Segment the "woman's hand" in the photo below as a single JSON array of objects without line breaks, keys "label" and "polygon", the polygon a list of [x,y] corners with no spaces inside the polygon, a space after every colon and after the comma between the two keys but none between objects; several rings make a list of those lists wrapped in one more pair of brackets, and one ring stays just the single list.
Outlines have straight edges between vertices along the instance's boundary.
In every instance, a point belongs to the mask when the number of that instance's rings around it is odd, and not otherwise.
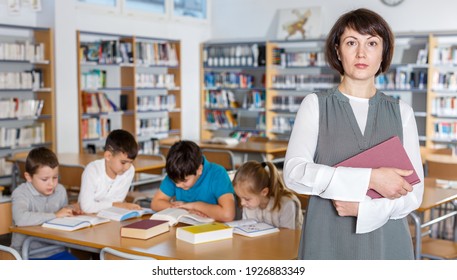
[{"label": "woman's hand", "polygon": [[372,171],[370,179],[369,188],[374,190],[381,194],[384,198],[393,199],[399,198],[402,196],[406,195],[414,189],[402,176],[407,176],[412,174],[414,170],[405,170],[394,168],[387,168],[383,167],[383,168],[372,169]]},{"label": "woman's hand", "polygon": [[352,216],[357,217],[358,215],[359,202],[350,202],[344,201],[332,200],[333,204],[339,216]]}]

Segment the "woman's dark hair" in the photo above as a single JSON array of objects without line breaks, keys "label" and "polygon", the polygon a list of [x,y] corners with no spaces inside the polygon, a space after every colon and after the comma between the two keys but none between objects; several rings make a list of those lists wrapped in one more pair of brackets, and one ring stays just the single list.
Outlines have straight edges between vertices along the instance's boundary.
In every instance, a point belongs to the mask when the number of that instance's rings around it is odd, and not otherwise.
[{"label": "woman's dark hair", "polygon": [[195,143],[191,141],[182,140],[177,142],[172,145],[168,153],[166,160],[166,171],[168,176],[172,181],[176,183],[181,182],[185,180],[186,176],[192,175],[196,175],[198,169],[203,162],[203,158],[201,150],[199,146]]},{"label": "woman's dark hair", "polygon": [[337,48],[340,44],[341,36],[347,28],[353,29],[361,34],[367,34],[381,37],[383,40],[383,49],[381,66],[376,75],[386,71],[389,69],[394,50],[394,35],[389,25],[379,14],[367,9],[363,8],[351,11],[344,14],[335,22],[327,37],[325,48],[325,53],[326,59],[330,66],[336,70],[342,75],[344,75],[344,70],[340,60],[338,59]]}]

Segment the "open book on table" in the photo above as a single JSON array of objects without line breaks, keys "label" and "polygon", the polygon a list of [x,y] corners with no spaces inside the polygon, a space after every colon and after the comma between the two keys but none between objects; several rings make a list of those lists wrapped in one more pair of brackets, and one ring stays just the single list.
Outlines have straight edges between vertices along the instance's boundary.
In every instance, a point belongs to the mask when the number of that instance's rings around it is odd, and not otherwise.
[{"label": "open book on table", "polygon": [[140,217],[147,214],[151,214],[155,212],[151,209],[147,208],[142,208],[139,210],[132,210],[116,207],[109,207],[111,208],[104,209],[100,211],[97,215],[99,217],[107,218],[108,219],[118,221],[123,221],[132,218]]},{"label": "open book on table", "polygon": [[245,219],[243,220],[238,220],[230,222],[224,223],[227,225],[234,228],[233,233],[245,236],[252,237],[260,236],[277,232],[279,232],[279,228],[269,224],[262,222],[258,222],[252,219]]},{"label": "open book on table", "polygon": [[58,218],[55,218],[46,222],[42,224],[42,227],[55,229],[67,231],[72,231],[83,228],[93,226],[111,221],[108,219],[95,216],[81,215],[76,216]]},{"label": "open book on table", "polygon": [[164,220],[168,221],[170,226],[176,225],[179,222],[194,225],[213,222],[215,219],[204,217],[194,214],[189,213],[187,210],[179,208],[168,208],[155,213],[151,217],[151,219],[160,220]]}]

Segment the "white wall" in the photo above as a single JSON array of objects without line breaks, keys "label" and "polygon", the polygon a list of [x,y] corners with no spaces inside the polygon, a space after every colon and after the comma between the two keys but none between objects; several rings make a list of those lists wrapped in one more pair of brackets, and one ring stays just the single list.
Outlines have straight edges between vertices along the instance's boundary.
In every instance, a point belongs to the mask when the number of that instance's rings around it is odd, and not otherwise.
[{"label": "white wall", "polygon": [[278,20],[278,9],[300,8],[320,6],[322,11],[322,33],[327,34],[335,20],[343,13],[352,9],[363,7],[373,10],[382,15],[391,26],[394,32],[412,32],[457,30],[457,18],[456,14],[457,4],[456,0],[439,0],[435,1],[425,0],[406,0],[397,7],[389,7],[383,4],[378,0],[267,0],[213,0],[213,8],[212,35],[213,39],[240,38],[262,38],[275,39]]}]

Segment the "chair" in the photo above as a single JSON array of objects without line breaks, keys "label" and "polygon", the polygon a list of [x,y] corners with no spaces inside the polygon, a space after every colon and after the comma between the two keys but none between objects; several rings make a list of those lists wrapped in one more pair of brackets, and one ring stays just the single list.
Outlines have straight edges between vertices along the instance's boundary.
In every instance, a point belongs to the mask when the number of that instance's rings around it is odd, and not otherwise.
[{"label": "chair", "polygon": [[108,247],[104,247],[100,252],[100,260],[156,260],[155,258],[149,257],[133,254],[122,252],[112,248]]},{"label": "chair", "polygon": [[434,160],[434,159],[427,158],[425,162],[427,174],[426,175],[427,177],[431,177],[443,180],[453,181],[457,181],[457,163],[447,162]]},{"label": "chair", "polygon": [[10,233],[10,228],[12,224],[12,206],[11,202],[7,202],[5,203],[0,203],[0,235],[6,234]]},{"label": "chair", "polygon": [[212,149],[202,149],[202,153],[210,163],[211,162],[218,164],[222,166],[227,170],[235,170],[234,155],[231,151],[226,150]]},{"label": "chair", "polygon": [[0,260],[22,260],[22,258],[16,250],[10,247],[4,246],[5,245],[0,245]]}]

